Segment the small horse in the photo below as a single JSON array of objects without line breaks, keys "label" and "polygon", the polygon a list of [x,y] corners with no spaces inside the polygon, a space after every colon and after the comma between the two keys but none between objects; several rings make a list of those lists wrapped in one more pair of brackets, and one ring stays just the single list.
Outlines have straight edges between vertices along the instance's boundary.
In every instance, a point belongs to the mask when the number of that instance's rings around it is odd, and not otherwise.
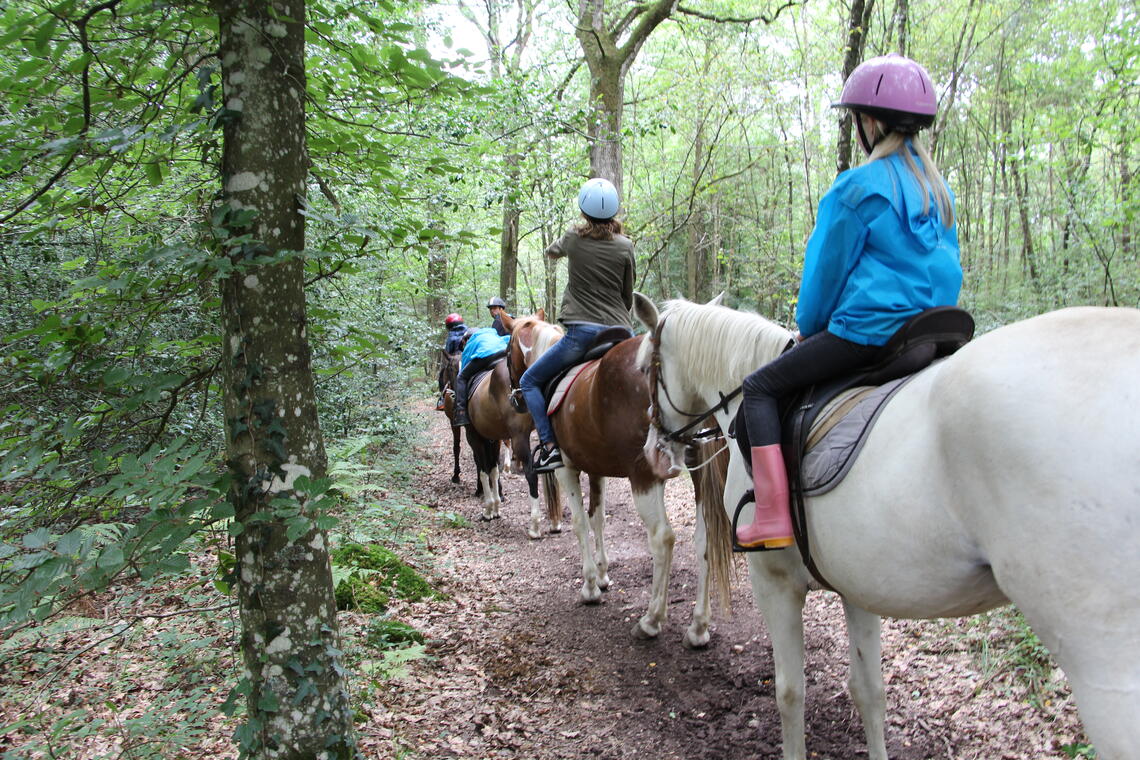
[{"label": "small horse", "polygon": [[[846,478],[831,492],[807,500],[806,525],[814,564],[843,597],[850,643],[850,692],[863,721],[871,759],[886,759],[883,725],[885,699],[880,664],[880,616],[923,618],[970,615],[1013,601],[1067,674],[1086,729],[1103,760],[1135,758],[1140,739],[1140,435],[1140,310],[1074,307],[1012,324],[975,339],[950,357],[919,373],[886,405]],[[656,366],[654,397],[661,423],[647,442],[647,456],[657,456],[671,445],[663,436],[710,409],[724,427],[734,417],[740,402],[720,403],[755,368],[777,357],[791,333],[761,317],[720,307],[672,300],[661,313],[645,296],[635,295],[635,313],[652,331],[638,358],[641,367]],[[805,758],[802,608],[808,588],[817,588],[796,548],[748,554],[753,591],[772,637],[784,759]],[[734,444],[724,493],[724,505],[735,505],[752,481]]]},{"label": "small horse", "polygon": [[[454,391],[460,366],[460,354],[448,354],[441,351],[439,378],[438,384],[443,403],[443,410],[449,422],[454,422]],[[461,432],[460,428],[452,426],[453,442],[453,473],[451,483],[460,483],[460,450]]]},{"label": "small horse", "polygon": [[[483,521],[500,517],[501,487],[499,481],[501,440],[511,441],[513,471],[524,473],[528,485],[530,504],[530,515],[527,533],[531,539],[540,539],[542,518],[538,495],[538,477],[529,466],[530,432],[534,429],[530,415],[518,413],[510,404],[511,385],[506,362],[498,361],[491,369],[489,375],[475,387],[468,404],[468,413],[472,424],[466,426],[468,443],[472,451],[478,474],[483,501]],[[557,481],[548,473],[543,478],[544,494],[552,533],[561,533],[561,499],[557,489]]]},{"label": "small horse", "polygon": [[[587,604],[597,603],[610,582],[604,539],[606,477],[627,477],[639,516],[646,528],[654,569],[648,609],[632,630],[639,639],[657,637],[667,617],[668,581],[675,536],[667,516],[664,500],[664,481],[680,472],[662,473],[653,469],[641,450],[649,430],[649,390],[645,375],[636,368],[635,360],[641,337],[622,341],[589,366],[575,380],[557,412],[551,419],[565,466],[554,471],[570,502],[573,526],[581,551],[583,582],[580,598]],[[721,567],[731,564],[730,550],[712,553],[705,544],[705,519],[727,520],[719,501],[727,457],[717,456],[708,471],[692,472],[699,505],[694,538],[698,561],[697,597],[692,622],[681,640],[689,648],[704,647],[710,641],[710,563]],[[525,370],[563,335],[561,328],[544,321],[541,313],[529,317],[503,318],[504,325],[512,331],[508,357],[512,379],[517,382]],[[590,494],[589,512],[584,511],[579,474],[588,474]],[[714,444],[708,443],[701,451],[702,462],[713,457]],[[589,546],[592,527],[594,546]],[[723,569],[716,576],[728,577]],[[721,587],[722,600],[728,595]]]}]

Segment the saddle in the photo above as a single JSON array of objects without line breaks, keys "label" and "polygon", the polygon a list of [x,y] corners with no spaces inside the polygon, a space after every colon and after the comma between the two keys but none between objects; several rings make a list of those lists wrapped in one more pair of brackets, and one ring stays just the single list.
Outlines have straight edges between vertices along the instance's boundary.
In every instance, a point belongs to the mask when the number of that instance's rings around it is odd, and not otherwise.
[{"label": "saddle", "polygon": [[[810,556],[806,526],[804,497],[808,495],[819,495],[837,486],[849,469],[879,414],[893,395],[918,372],[956,351],[973,337],[975,326],[970,313],[956,307],[936,307],[921,312],[908,320],[885,344],[878,363],[856,373],[805,389],[781,401],[782,449],[788,473],[793,534],[806,566],[823,586],[831,588],[819,573]],[[839,450],[841,457],[812,467],[813,480],[805,479],[805,464],[814,448]],[[830,439],[841,432],[844,440],[838,443]]]},{"label": "saddle", "polygon": [[556,411],[569,388],[585,368],[591,363],[597,360],[619,343],[633,337],[632,331],[622,326],[610,326],[599,332],[580,361],[562,370],[544,386],[543,393],[548,415],[552,414]]},{"label": "saddle", "polygon": [[477,373],[470,379],[467,385],[467,403],[469,404],[479,386],[487,380],[498,364],[505,360],[505,356],[492,363],[488,368]]}]

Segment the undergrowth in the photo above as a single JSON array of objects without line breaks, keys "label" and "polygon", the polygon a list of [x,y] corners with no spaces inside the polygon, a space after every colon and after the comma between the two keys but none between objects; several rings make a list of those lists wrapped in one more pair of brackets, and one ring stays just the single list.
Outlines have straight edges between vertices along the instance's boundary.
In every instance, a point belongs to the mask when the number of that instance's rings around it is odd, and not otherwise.
[{"label": "undergrowth", "polygon": [[[186,560],[179,569],[146,577],[124,575],[105,588],[85,593],[59,613],[0,641],[0,760],[45,757],[167,759],[237,756],[230,734],[243,718],[243,709],[227,719],[219,710],[243,669],[238,641],[241,633],[234,591],[217,580],[232,569],[232,540],[222,526],[189,536],[179,549]],[[415,661],[426,657],[424,634],[387,612],[391,599],[420,600],[441,596],[431,585],[432,557],[425,538],[431,525],[456,523],[427,509],[412,496],[413,477],[423,464],[415,454],[426,420],[392,408],[384,410],[382,432],[329,445],[329,475],[335,484],[337,526],[328,532],[337,575],[354,579],[356,597],[364,587],[376,593],[371,614],[347,613],[339,617],[350,691],[357,706],[373,701],[385,685],[408,674]]]}]

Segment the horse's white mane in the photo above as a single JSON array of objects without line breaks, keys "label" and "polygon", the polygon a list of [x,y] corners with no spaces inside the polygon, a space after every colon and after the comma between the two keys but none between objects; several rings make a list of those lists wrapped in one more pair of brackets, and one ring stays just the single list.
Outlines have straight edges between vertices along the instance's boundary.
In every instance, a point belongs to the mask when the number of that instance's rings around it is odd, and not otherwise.
[{"label": "horse's white mane", "polygon": [[[564,331],[561,326],[554,324],[536,320],[532,333],[533,343],[530,347],[523,346],[525,362],[528,366],[563,336]],[[533,357],[529,355],[534,352]]]},{"label": "horse's white mane", "polygon": [[691,387],[713,387],[724,388],[739,385],[744,377],[779,356],[793,335],[790,331],[754,313],[735,310],[720,305],[700,304],[682,300],[670,300],[665,303],[660,314],[666,328],[663,335],[663,350],[672,361],[680,363]]}]

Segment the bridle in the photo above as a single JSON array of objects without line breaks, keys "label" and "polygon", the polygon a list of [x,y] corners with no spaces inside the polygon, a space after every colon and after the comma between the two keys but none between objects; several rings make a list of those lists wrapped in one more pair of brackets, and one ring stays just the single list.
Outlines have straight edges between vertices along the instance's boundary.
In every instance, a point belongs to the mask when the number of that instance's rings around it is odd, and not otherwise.
[{"label": "bridle", "polygon": [[[696,429],[706,420],[719,411],[727,412],[729,403],[742,392],[742,385],[727,394],[717,391],[721,399],[711,407],[699,412],[688,411],[680,408],[673,400],[661,372],[661,357],[660,344],[665,318],[661,318],[653,332],[650,339],[652,349],[650,363],[647,371],[651,392],[651,423],[660,433],[660,443],[678,442],[686,446],[694,446],[704,440],[719,436],[716,426]],[[675,430],[669,430],[664,423],[658,401],[660,397],[659,389],[672,409],[680,415],[691,418],[690,422]]]}]

